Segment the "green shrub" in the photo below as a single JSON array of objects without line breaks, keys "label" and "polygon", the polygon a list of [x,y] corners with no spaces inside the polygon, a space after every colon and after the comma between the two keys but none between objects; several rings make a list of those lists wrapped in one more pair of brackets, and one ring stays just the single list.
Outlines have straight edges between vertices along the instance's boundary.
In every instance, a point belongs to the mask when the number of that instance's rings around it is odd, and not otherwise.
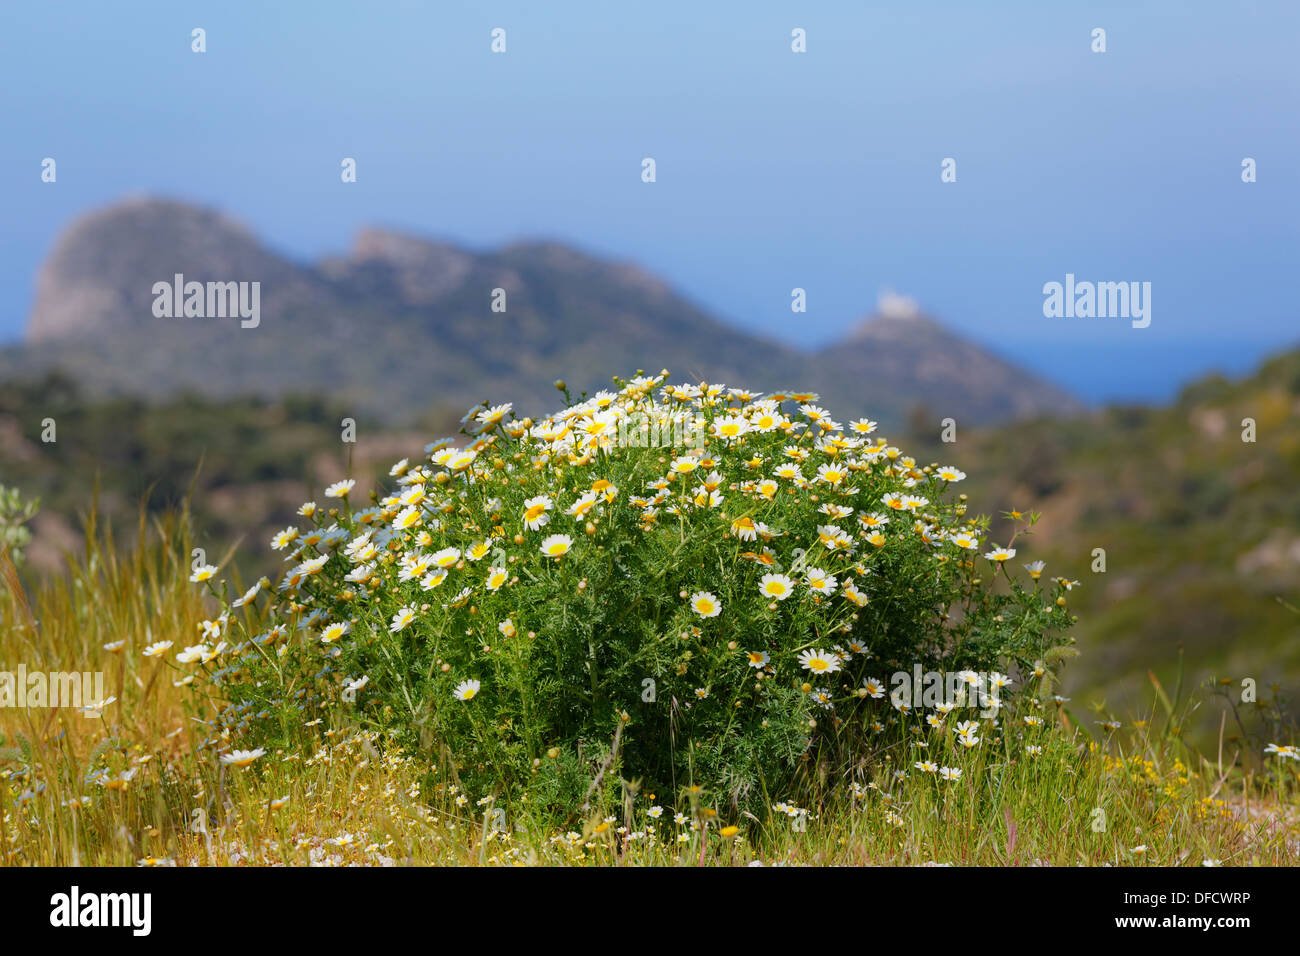
[{"label": "green shrub", "polygon": [[[702,786],[718,798],[748,808],[789,796],[816,778],[852,776],[870,757],[881,732],[916,719],[864,681],[887,683],[893,671],[1032,667],[1052,644],[1048,632],[1069,625],[1062,584],[1022,587],[1005,570],[1013,552],[986,551],[984,528],[946,488],[965,476],[952,468],[920,465],[874,434],[875,423],[860,419],[843,426],[814,404],[817,395],[756,395],[720,386],[663,386],[667,373],[633,379],[537,422],[513,418],[508,405],[471,411],[465,447],[431,444],[427,461],[394,466],[395,490],[354,508],[348,486],[329,489],[338,507],[304,506],[307,527],[288,529],[275,542],[294,563],[269,603],[245,594],[233,648],[205,646],[182,655],[206,675],[201,684],[229,702],[222,726],[265,745],[319,716],[374,724],[454,778],[466,792],[574,809],[601,768],[673,803],[687,785]],[[229,623],[212,625],[213,642]]]},{"label": "green shrub", "polygon": [[22,564],[24,557],[24,550],[31,540],[31,532],[25,525],[35,516],[40,504],[39,500],[24,501],[17,488],[10,488],[0,484],[0,552],[7,552],[14,564]]}]

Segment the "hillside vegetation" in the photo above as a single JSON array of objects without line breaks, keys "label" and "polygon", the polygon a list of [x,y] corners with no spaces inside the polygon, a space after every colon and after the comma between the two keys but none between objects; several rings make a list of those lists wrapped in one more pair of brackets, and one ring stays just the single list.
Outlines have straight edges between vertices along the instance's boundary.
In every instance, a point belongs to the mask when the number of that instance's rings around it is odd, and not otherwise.
[{"label": "hillside vegetation", "polygon": [[[1081,620],[1076,633],[1082,652],[1065,677],[1072,707],[1094,721],[1148,698],[1150,670],[1172,685],[1178,648],[1184,647],[1188,685],[1227,679],[1239,699],[1242,679],[1253,678],[1262,698],[1274,684],[1294,696],[1300,667],[1300,619],[1286,609],[1300,600],[1300,353],[1291,351],[1237,382],[1214,378],[1196,383],[1167,408],[1111,407],[1088,418],[1042,419],[987,430],[959,429],[956,444],[941,443],[937,422],[914,421],[907,442],[919,460],[950,462],[967,469],[971,512],[994,515],[993,539],[1006,540],[1010,524],[999,517],[1010,508],[1043,513],[1034,535],[1021,539],[1017,561],[1047,560],[1047,573],[1077,580],[1069,601]],[[142,500],[155,515],[188,497],[197,541],[214,560],[242,541],[230,559],[248,579],[278,571],[264,544],[273,533],[293,521],[298,504],[351,469],[363,496],[382,485],[391,460],[420,454],[426,442],[455,432],[461,410],[431,409],[418,429],[399,431],[360,421],[355,445],[341,441],[341,411],[318,399],[212,401],[192,396],[167,403],[128,399],[89,401],[70,382],[56,378],[29,385],[0,385],[0,479],[43,501],[34,526],[29,575],[56,567],[60,550],[78,547],[80,520],[98,483],[100,517],[130,539]],[[40,421],[48,416],[57,420],[58,442],[42,443]],[[1242,442],[1244,418],[1254,418],[1256,442]],[[1105,549],[1105,573],[1093,572],[1096,548]],[[1218,733],[1217,717],[1208,728],[1196,717],[1198,733]]]},{"label": "hillside vegetation", "polygon": [[456,779],[453,753],[432,764],[363,725],[345,702],[322,711],[277,747],[231,749],[248,727],[219,691],[193,683],[196,661],[175,651],[210,630],[219,604],[192,582],[191,539],[184,518],[165,515],[143,528],[128,547],[96,525],[92,510],[85,551],[25,589],[0,557],[0,659],[50,671],[96,670],[105,674],[109,698],[83,708],[0,708],[0,865],[401,865],[405,864],[570,865],[918,864],[1005,865],[1296,865],[1300,851],[1299,782],[1295,731],[1271,698],[1241,710],[1253,733],[1249,747],[1197,750],[1178,731],[1190,709],[1210,701],[1206,694],[1152,688],[1154,720],[1123,719],[1102,731],[1082,726],[1046,690],[981,728],[930,721],[850,783],[837,777],[797,804],[781,793],[747,813],[710,787],[644,790],[636,780],[602,778],[592,754],[578,762],[591,787],[557,814],[528,803],[495,804],[494,794]]},{"label": "hillside vegetation", "polygon": [[[1070,600],[1081,619],[1076,635],[1084,651],[1071,668],[1066,687],[1079,696],[1074,706],[1128,709],[1149,690],[1148,669],[1171,682],[1177,648],[1185,649],[1188,683],[1222,679],[1239,700],[1244,678],[1253,679],[1261,696],[1275,683],[1291,698],[1300,692],[1300,619],[1286,607],[1300,603],[1300,351],[1277,356],[1253,374],[1235,382],[1216,376],[1189,386],[1169,408],[1113,407],[1085,420],[1041,420],[960,438],[952,457],[985,466],[972,471],[972,510],[993,514],[1012,507],[1043,513],[1037,534],[1025,543],[1023,558],[1047,560],[1048,571],[1080,581]],[[1105,573],[1094,572],[1094,549],[1105,550]],[[1244,419],[1254,420],[1254,442],[1243,441]]]}]

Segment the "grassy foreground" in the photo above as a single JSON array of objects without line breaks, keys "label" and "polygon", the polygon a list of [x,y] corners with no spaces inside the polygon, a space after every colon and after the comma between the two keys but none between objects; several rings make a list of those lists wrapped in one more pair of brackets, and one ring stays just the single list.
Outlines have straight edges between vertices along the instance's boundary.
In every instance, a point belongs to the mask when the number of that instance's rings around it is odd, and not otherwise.
[{"label": "grassy foreground", "polygon": [[[205,722],[220,702],[197,699],[169,660],[142,654],[154,641],[190,642],[211,610],[189,582],[189,544],[183,518],[141,528],[132,547],[119,550],[110,533],[89,526],[86,554],[68,560],[66,575],[24,591],[9,566],[0,559],[0,670],[103,671],[110,702],[97,719],[68,708],[0,708],[0,862],[9,865],[474,865],[478,864],[623,865],[868,864],[891,865],[1295,865],[1300,862],[1300,762],[1262,753],[1262,742],[1226,736],[1238,714],[1225,709],[1217,754],[1192,753],[1176,733],[1188,706],[1157,686],[1152,712],[1096,737],[1049,702],[1034,755],[993,746],[966,753],[940,734],[928,750],[900,750],[867,786],[829,788],[820,807],[774,806],[765,818],[744,814],[734,819],[705,792],[689,794],[690,813],[655,812],[665,798],[623,786],[621,803],[574,807],[568,819],[543,819],[523,807],[501,808],[457,789],[433,766],[392,750],[365,730],[330,732],[319,722],[298,749],[270,752],[244,770],[219,761]],[[952,782],[913,768],[918,755],[963,769]]]}]

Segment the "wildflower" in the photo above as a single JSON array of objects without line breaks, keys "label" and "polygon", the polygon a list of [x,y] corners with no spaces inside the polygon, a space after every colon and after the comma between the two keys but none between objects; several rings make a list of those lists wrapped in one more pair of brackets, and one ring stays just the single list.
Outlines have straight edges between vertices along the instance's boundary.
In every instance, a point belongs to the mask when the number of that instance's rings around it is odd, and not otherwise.
[{"label": "wildflower", "polygon": [[1300,749],[1295,746],[1287,745],[1279,745],[1275,743],[1271,743],[1265,747],[1265,752],[1275,754],[1282,760],[1291,759],[1300,761]]},{"label": "wildflower", "polygon": [[88,703],[79,710],[85,717],[100,718],[105,708],[116,701],[117,697],[109,697],[103,700]]},{"label": "wildflower", "polygon": [[331,644],[336,642],[350,632],[352,626],[347,622],[337,622],[327,625],[321,632],[321,643]]},{"label": "wildflower", "polygon": [[421,511],[416,506],[409,506],[402,510],[394,520],[393,526],[399,530],[405,530],[414,527],[420,523],[422,519]]},{"label": "wildflower", "polygon": [[760,651],[751,651],[747,653],[747,662],[750,667],[761,670],[766,667],[770,659],[768,653]]},{"label": "wildflower", "polygon": [[347,479],[330,484],[325,490],[325,496],[333,498],[346,498],[354,487],[356,483],[354,479]]},{"label": "wildflower", "polygon": [[692,502],[696,507],[705,508],[716,508],[720,506],[725,499],[722,495],[715,491],[709,491],[703,486],[699,486],[692,494]]},{"label": "wildflower", "polygon": [[718,616],[721,611],[721,605],[717,597],[710,592],[696,592],[689,597],[692,610],[702,618],[710,618]]},{"label": "wildflower", "polygon": [[584,517],[594,506],[599,497],[595,491],[588,491],[579,497],[575,502],[566,512],[573,517]]},{"label": "wildflower", "polygon": [[763,574],[760,580],[760,591],[765,597],[774,598],[779,601],[784,601],[793,593],[794,585],[793,580],[784,574],[776,573]]},{"label": "wildflower", "polygon": [[959,768],[947,767],[942,767],[938,770],[940,775],[945,781],[954,782],[960,780],[963,771]]},{"label": "wildflower", "polygon": [[412,606],[408,605],[401,608],[397,613],[392,616],[389,631],[391,633],[396,633],[402,630],[410,624],[416,618],[416,609]]},{"label": "wildflower", "polygon": [[914,764],[915,769],[925,773],[936,773],[939,769],[938,765],[930,761],[919,761]]},{"label": "wildflower", "polygon": [[822,482],[837,488],[844,481],[847,475],[846,470],[841,466],[829,464],[824,464],[819,466],[814,482]]},{"label": "wildflower", "polygon": [[469,701],[479,692],[481,684],[478,680],[469,679],[460,682],[454,690],[454,696],[461,701]]},{"label": "wildflower", "polygon": [[455,565],[461,559],[461,553],[458,548],[450,547],[439,550],[431,555],[432,563],[441,569],[446,569]]},{"label": "wildflower", "polygon": [[809,590],[815,593],[827,595],[833,594],[837,586],[837,578],[833,575],[819,569],[813,568],[806,573],[805,583]]},{"label": "wildflower", "polygon": [[569,552],[572,546],[572,538],[566,534],[553,534],[543,540],[539,550],[548,557],[558,558]]},{"label": "wildflower", "polygon": [[369,677],[365,675],[357,679],[345,681],[343,685],[344,690],[349,693],[354,695],[359,691],[369,684]]},{"label": "wildflower", "polygon": [[176,656],[179,663],[192,663],[203,660],[209,652],[207,645],[201,644],[187,647]]},{"label": "wildflower", "polygon": [[947,539],[949,542],[960,548],[967,550],[976,550],[979,546],[979,540],[978,535],[970,531],[961,530],[950,533]]},{"label": "wildflower", "polygon": [[299,564],[295,570],[299,574],[306,576],[317,574],[328,561],[330,555],[322,555],[315,558],[310,559]]},{"label": "wildflower", "polygon": [[107,789],[120,791],[128,789],[130,783],[138,773],[138,767],[133,767],[114,776],[106,770],[101,770],[91,778],[91,782],[96,782]]},{"label": "wildflower", "polygon": [[426,575],[435,563],[432,554],[418,553],[409,553],[402,557],[399,568],[398,581],[408,581],[420,578]]},{"label": "wildflower", "polygon": [[737,417],[731,417],[714,422],[713,431],[718,437],[728,441],[734,440],[744,435],[750,429],[750,424],[745,419]]},{"label": "wildflower", "polygon": [[172,641],[160,641],[151,644],[144,648],[142,652],[144,656],[152,658],[161,656],[174,645]]},{"label": "wildflower", "polygon": [[883,698],[885,694],[885,687],[882,682],[875,678],[868,678],[864,680],[862,690],[865,695],[875,699]]},{"label": "wildflower", "polygon": [[489,427],[497,424],[512,410],[513,406],[510,402],[496,406],[480,411],[476,417],[477,422],[486,427]]},{"label": "wildflower", "polygon": [[856,587],[852,581],[845,581],[842,592],[847,599],[859,606],[865,606],[868,602],[868,597]]},{"label": "wildflower", "polygon": [[221,761],[226,764],[244,769],[266,754],[265,748],[258,748],[254,750],[235,750],[221,756]]},{"label": "wildflower", "polygon": [[250,603],[262,589],[266,579],[261,579],[248,589],[242,596],[231,603],[232,608],[244,606]]},{"label": "wildflower", "polygon": [[553,507],[553,501],[549,496],[541,495],[526,500],[524,504],[525,510],[523,516],[523,521],[528,530],[537,530],[549,523],[550,518],[547,511]]},{"label": "wildflower", "polygon": [[453,453],[446,461],[445,466],[449,471],[456,472],[462,471],[469,467],[477,457],[477,452],[470,450],[464,450]]},{"label": "wildflower", "polygon": [[201,583],[210,580],[219,569],[215,566],[206,564],[202,564],[195,568],[189,580],[194,583]]},{"label": "wildflower", "polygon": [[996,547],[992,550],[983,556],[989,560],[998,563],[1002,563],[1014,557],[1016,553],[1015,549],[1000,547]]},{"label": "wildflower", "polygon": [[805,650],[799,654],[798,660],[802,668],[816,674],[833,673],[840,670],[840,661],[836,656],[819,649],[814,650]]}]

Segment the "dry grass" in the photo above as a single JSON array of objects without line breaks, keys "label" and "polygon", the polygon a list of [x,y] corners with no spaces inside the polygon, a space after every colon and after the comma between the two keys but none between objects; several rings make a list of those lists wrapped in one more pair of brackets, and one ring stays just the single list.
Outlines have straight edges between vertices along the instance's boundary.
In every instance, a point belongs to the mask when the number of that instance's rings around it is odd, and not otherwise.
[{"label": "dry grass", "polygon": [[1044,726],[1037,757],[989,746],[969,754],[944,754],[952,738],[937,738],[932,758],[963,762],[963,780],[949,784],[911,769],[914,753],[895,758],[909,776],[898,784],[884,768],[869,787],[830,793],[820,808],[732,819],[704,793],[692,795],[681,821],[648,813],[657,796],[624,788],[622,802],[567,821],[548,820],[524,806],[496,809],[445,784],[429,762],[388,749],[372,736],[329,720],[307,730],[297,750],[269,753],[244,771],[221,764],[202,724],[217,704],[173,683],[183,675],[164,658],[146,658],[140,651],[155,640],[192,643],[211,608],[188,581],[190,544],[183,515],[140,529],[137,545],[123,551],[90,519],[85,554],[67,557],[65,573],[24,591],[9,568],[0,602],[0,670],[102,671],[113,702],[97,720],[66,708],[0,708],[0,862],[12,865],[261,864],[577,864],[728,865],[762,861],[770,864],[1139,865],[1165,864],[1296,865],[1300,860],[1296,763],[1271,760],[1255,771],[1201,760],[1149,720],[1098,743],[1059,719]]}]

